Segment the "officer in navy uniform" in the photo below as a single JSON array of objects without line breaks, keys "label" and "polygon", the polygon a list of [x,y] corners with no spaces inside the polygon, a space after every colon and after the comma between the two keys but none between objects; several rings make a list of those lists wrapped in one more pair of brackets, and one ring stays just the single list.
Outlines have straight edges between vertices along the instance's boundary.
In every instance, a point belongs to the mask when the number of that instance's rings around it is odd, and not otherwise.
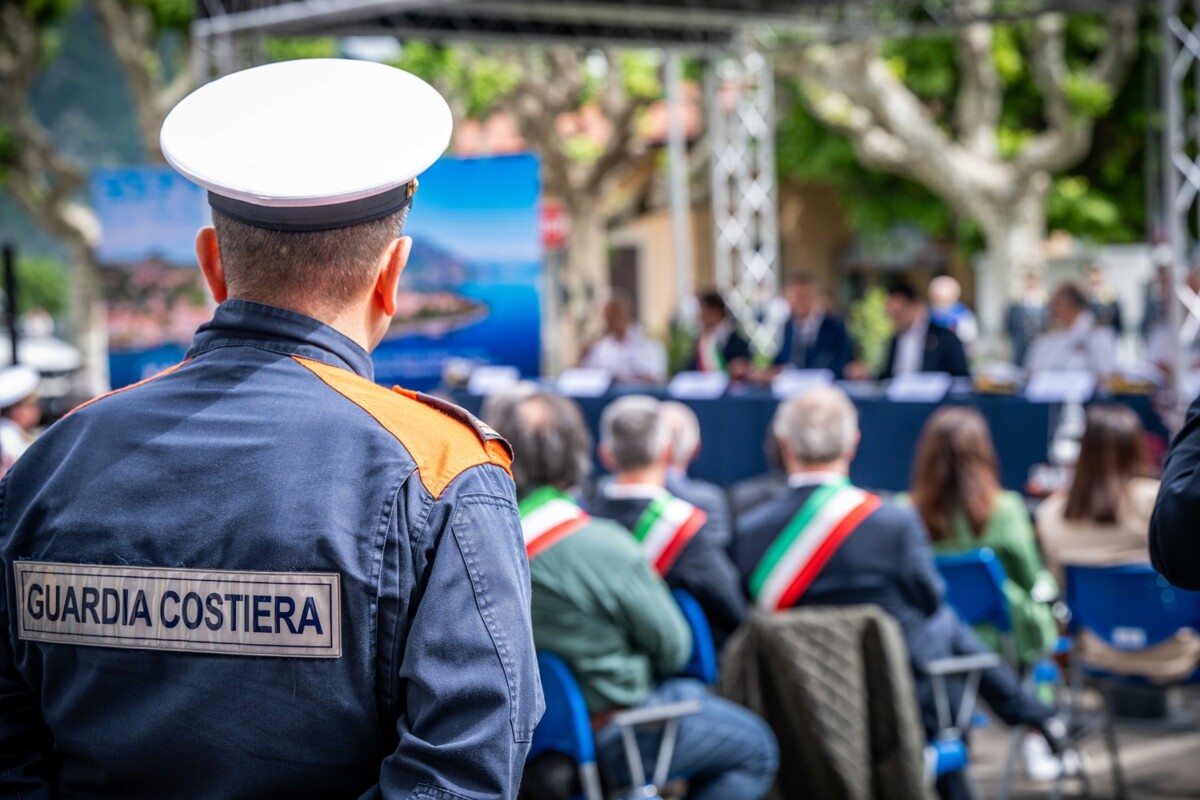
[{"label": "officer in navy uniform", "polygon": [[370,351],[388,331],[399,277],[412,243],[400,233],[420,173],[442,153],[450,138],[450,109],[431,87],[401,70],[365,62],[314,60],[267,65],[228,76],[197,90],[174,109],[162,127],[162,150],[176,169],[208,190],[214,225],[196,236],[199,265],[220,307],[197,334],[184,362],[156,377],[86,404],[49,429],[0,484],[0,795],[16,797],[213,798],[514,798],[542,701],[529,618],[529,576],[510,471],[511,451],[494,432],[454,406],[373,383]]}]

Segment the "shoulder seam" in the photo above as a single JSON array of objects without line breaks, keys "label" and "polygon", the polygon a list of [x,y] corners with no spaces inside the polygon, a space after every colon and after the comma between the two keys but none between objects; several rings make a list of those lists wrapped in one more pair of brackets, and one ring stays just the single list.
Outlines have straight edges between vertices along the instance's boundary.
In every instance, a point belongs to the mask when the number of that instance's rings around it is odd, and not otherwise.
[{"label": "shoulder seam", "polygon": [[165,369],[154,375],[129,385],[104,393],[82,403],[64,415],[64,419],[90,406],[108,398],[140,387],[172,373],[188,363],[188,358],[181,362]]}]

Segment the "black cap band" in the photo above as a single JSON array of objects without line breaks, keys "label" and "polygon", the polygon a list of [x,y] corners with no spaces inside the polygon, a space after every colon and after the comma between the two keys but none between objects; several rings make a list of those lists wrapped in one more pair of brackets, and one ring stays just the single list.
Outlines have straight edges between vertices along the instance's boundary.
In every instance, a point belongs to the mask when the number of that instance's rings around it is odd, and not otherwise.
[{"label": "black cap band", "polygon": [[268,207],[230,198],[208,191],[208,202],[213,209],[239,222],[254,227],[283,232],[311,232],[338,229],[381,219],[405,209],[411,204],[416,188],[416,180],[375,195],[347,202],[329,205],[297,207]]}]

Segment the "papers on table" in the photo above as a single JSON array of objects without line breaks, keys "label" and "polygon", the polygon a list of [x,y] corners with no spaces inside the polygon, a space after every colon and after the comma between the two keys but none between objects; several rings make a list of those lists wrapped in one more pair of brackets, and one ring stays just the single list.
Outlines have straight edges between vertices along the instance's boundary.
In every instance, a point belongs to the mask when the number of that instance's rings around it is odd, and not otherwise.
[{"label": "papers on table", "polygon": [[611,373],[607,369],[597,368],[569,368],[562,372],[556,382],[556,388],[559,393],[569,397],[598,397],[603,395],[609,390],[613,381]]},{"label": "papers on table", "polygon": [[900,375],[892,379],[888,385],[886,395],[889,400],[900,402],[941,402],[952,387],[953,379],[949,374],[937,372],[919,372]]},{"label": "papers on table", "polygon": [[814,388],[831,384],[835,378],[832,371],[827,369],[805,370],[786,369],[778,374],[773,380],[771,385],[772,393],[777,399],[784,400],[801,395]]},{"label": "papers on table", "polygon": [[489,396],[506,390],[516,385],[520,380],[520,373],[517,368],[509,366],[493,366],[489,365],[476,367],[471,373],[467,385],[467,390],[472,394],[480,396]]},{"label": "papers on table", "polygon": [[1071,370],[1040,370],[1033,373],[1026,388],[1026,395],[1029,400],[1037,402],[1070,403],[1083,403],[1090,400],[1096,389],[1096,376],[1089,371]]},{"label": "papers on table", "polygon": [[667,392],[671,397],[679,399],[715,399],[724,395],[729,384],[729,376],[722,372],[697,372],[680,372],[671,380],[667,387]]}]

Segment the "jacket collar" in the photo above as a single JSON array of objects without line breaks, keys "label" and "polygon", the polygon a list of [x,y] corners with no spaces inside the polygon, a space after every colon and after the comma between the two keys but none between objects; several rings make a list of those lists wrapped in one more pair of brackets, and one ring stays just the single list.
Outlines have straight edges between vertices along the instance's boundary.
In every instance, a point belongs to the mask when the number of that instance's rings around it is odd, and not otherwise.
[{"label": "jacket collar", "polygon": [[289,310],[245,300],[233,299],[221,304],[217,309],[212,320],[199,328],[187,354],[189,359],[219,347],[249,345],[289,355],[296,355],[349,370],[368,380],[374,380],[373,365],[369,353],[354,341],[318,320]]}]

